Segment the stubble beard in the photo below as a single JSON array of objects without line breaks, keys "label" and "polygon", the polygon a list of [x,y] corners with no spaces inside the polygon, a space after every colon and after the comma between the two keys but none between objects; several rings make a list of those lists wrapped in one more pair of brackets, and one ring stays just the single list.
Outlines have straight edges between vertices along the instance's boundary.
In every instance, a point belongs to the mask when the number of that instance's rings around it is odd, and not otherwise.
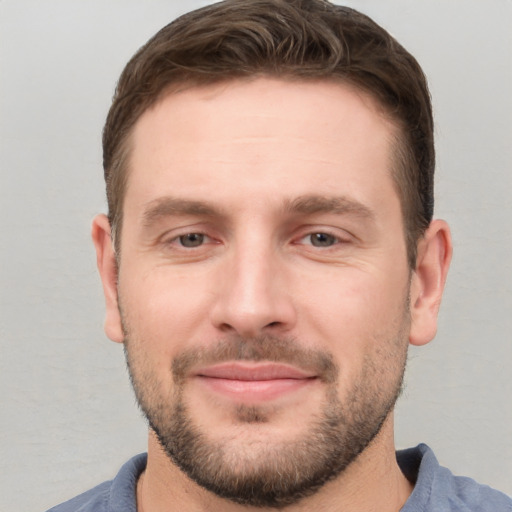
[{"label": "stubble beard", "polygon": [[[172,363],[173,391],[171,396],[163,396],[160,384],[145,358],[142,340],[133,339],[125,328],[125,351],[128,369],[138,403],[167,456],[191,479],[204,488],[218,496],[243,505],[280,508],[296,503],[318,491],[321,487],[341,474],[375,438],[393,409],[401,390],[407,355],[407,323],[404,319],[392,340],[374,340],[378,347],[373,355],[367,356],[357,381],[353,382],[342,403],[338,396],[338,370],[331,355],[325,352],[302,349],[295,339],[268,336],[247,340],[236,337],[226,338],[210,349],[191,349],[177,357]],[[295,365],[316,372],[325,386],[325,398],[318,413],[300,438],[271,443],[271,436],[255,436],[254,440],[242,441],[228,436],[220,441],[211,439],[208,432],[196,425],[185,400],[186,378],[189,369],[197,363],[215,363],[229,360],[272,361]],[[272,414],[262,407],[239,405],[234,412],[234,422],[247,425],[247,430],[271,424]]]}]

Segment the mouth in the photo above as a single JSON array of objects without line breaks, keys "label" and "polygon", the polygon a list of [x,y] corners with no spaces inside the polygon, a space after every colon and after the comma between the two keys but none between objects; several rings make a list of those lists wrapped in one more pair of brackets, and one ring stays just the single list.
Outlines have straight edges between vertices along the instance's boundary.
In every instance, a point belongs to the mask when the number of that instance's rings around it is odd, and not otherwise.
[{"label": "mouth", "polygon": [[240,402],[266,402],[298,391],[312,384],[317,380],[317,376],[292,366],[268,362],[242,362],[238,361],[219,364],[202,368],[194,372],[194,377],[211,392],[222,395]]}]

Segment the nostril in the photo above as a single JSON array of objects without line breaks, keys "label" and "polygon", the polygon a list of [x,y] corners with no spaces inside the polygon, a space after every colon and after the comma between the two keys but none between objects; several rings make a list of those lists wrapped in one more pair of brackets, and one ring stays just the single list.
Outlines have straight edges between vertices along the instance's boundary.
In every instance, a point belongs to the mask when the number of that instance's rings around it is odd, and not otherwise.
[{"label": "nostril", "polygon": [[220,325],[219,328],[222,332],[225,332],[236,331],[236,329],[234,327],[227,323],[224,323]]}]

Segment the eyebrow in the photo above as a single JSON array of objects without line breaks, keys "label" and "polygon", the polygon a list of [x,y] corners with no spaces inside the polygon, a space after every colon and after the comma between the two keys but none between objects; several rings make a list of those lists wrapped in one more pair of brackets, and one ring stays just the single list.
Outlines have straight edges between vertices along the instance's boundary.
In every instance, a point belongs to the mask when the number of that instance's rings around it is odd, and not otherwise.
[{"label": "eyebrow", "polygon": [[375,218],[375,212],[367,206],[360,202],[344,196],[303,195],[285,203],[285,211],[292,213],[296,213],[305,215],[312,214],[326,213],[339,214],[351,214],[355,216],[371,220]]},{"label": "eyebrow", "polygon": [[[370,208],[356,200],[342,196],[329,196],[309,194],[289,200],[285,200],[283,209],[285,213],[304,215],[327,213],[340,215],[349,214],[370,220],[375,219],[375,213]],[[143,214],[143,223],[145,227],[149,227],[160,218],[184,215],[218,217],[223,216],[220,210],[208,202],[166,196],[151,201],[147,206]]]},{"label": "eyebrow", "polygon": [[145,227],[149,227],[157,220],[164,217],[186,215],[190,215],[195,216],[199,215],[204,216],[211,216],[220,215],[219,211],[211,205],[205,202],[172,197],[166,196],[150,202],[145,209],[143,216],[143,223]]}]

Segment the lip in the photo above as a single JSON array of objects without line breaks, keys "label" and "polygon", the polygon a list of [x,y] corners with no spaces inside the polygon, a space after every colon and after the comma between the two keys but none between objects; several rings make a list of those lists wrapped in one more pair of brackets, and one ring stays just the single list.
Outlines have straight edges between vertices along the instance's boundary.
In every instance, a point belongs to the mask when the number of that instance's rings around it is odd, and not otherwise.
[{"label": "lip", "polygon": [[297,391],[313,383],[316,379],[316,375],[304,371],[298,368],[284,364],[276,363],[229,362],[210,366],[197,370],[194,376],[213,393],[220,394],[237,401],[246,402],[259,402],[272,400]]},{"label": "lip", "polygon": [[305,379],[315,377],[315,375],[304,371],[298,368],[286,364],[265,362],[263,363],[241,362],[228,362],[214,365],[200,369],[195,373],[199,376],[212,378],[227,379],[245,381],[260,381],[282,379]]}]

